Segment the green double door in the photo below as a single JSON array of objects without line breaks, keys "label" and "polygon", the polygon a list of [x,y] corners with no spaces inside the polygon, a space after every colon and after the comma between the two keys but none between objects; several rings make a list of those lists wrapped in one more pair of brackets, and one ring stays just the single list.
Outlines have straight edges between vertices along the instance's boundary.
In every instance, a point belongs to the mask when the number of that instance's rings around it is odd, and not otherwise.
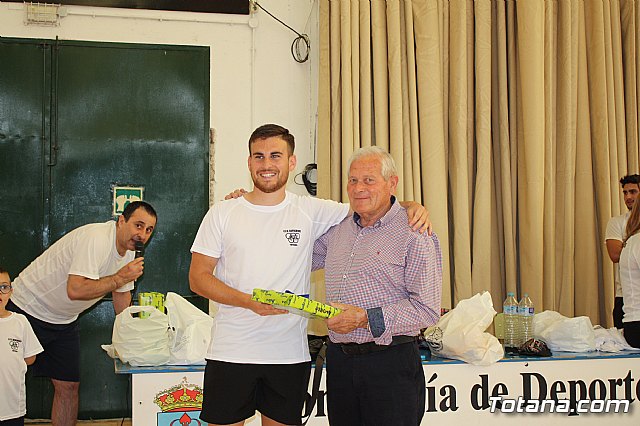
[{"label": "green double door", "polygon": [[[144,187],[144,199],[154,206],[159,216],[156,230],[146,250],[145,274],[138,284],[138,291],[177,292],[205,310],[206,302],[190,293],[188,283],[189,249],[202,218],[208,207],[209,147],[209,49],[204,47],[124,44],[0,38],[0,265],[14,277],[36,257],[68,231],[86,223],[107,221],[113,217],[113,188],[117,186]],[[124,416],[130,414],[130,390],[127,377],[114,376],[113,365],[99,345],[110,343],[114,315],[111,301],[106,298],[80,317],[81,337],[81,379],[80,418],[103,418]],[[52,391],[47,379],[27,377],[28,417],[49,418]]]}]

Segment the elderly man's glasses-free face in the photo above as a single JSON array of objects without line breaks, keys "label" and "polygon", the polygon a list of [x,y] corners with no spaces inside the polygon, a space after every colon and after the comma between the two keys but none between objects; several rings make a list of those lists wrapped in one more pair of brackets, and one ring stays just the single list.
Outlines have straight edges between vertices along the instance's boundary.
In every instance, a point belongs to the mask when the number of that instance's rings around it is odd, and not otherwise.
[{"label": "elderly man's glasses-free face", "polygon": [[11,285],[3,284],[1,285],[0,286],[0,293],[4,294],[8,294],[12,291],[12,287]]}]

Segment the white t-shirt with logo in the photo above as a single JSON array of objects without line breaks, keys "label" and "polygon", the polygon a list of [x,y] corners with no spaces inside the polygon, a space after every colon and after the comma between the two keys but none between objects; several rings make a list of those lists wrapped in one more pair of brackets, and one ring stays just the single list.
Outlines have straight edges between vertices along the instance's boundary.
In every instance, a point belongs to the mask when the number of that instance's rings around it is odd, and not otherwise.
[{"label": "white t-shirt with logo", "polygon": [[[135,253],[128,250],[123,257],[119,255],[116,248],[116,221],[109,221],[104,223],[87,224],[73,230],[61,238],[23,270],[13,283],[12,301],[25,312],[43,321],[58,324],[67,324],[73,322],[79,314],[98,302],[102,297],[89,300],[70,300],[67,293],[67,281],[70,274],[77,275],[91,279],[97,279],[113,274],[134,259]],[[130,291],[133,287],[133,281],[116,290],[120,292]]]},{"label": "white t-shirt with logo", "polygon": [[635,234],[627,240],[625,248],[622,250],[619,263],[620,267],[620,276],[624,301],[623,312],[624,310],[623,322],[627,322],[640,321],[640,234]]},{"label": "white t-shirt with logo", "polygon": [[0,383],[2,383],[2,396],[0,400],[0,421],[22,417],[26,414],[26,396],[25,377],[27,366],[24,359],[44,351],[25,316],[12,312],[7,318],[0,318]]},{"label": "white t-shirt with logo", "polygon": [[[229,286],[250,295],[254,288],[288,291],[297,294],[308,294],[310,287],[311,259],[314,241],[332,226],[338,223],[348,214],[349,206],[332,201],[297,195],[287,192],[284,201],[274,206],[261,206],[251,204],[243,197],[216,203],[205,216],[190,251],[219,259],[215,271],[215,276]],[[220,304],[212,331],[212,341],[206,359],[238,363],[261,364],[291,364],[310,360],[307,337],[307,318],[291,313],[280,315],[261,316],[248,309]]]},{"label": "white t-shirt with logo", "polygon": [[[626,226],[630,213],[628,212],[621,215],[610,218],[607,224],[605,235],[605,240],[614,240],[623,241],[625,234]],[[614,265],[615,289],[615,297],[622,297],[623,295],[620,280],[620,271],[619,262]]]}]

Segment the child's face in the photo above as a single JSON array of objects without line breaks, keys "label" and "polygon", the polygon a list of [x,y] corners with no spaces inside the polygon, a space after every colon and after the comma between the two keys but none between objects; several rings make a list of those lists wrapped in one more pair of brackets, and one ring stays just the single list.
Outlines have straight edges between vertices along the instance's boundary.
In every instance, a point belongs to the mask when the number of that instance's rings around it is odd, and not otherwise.
[{"label": "child's face", "polygon": [[[1,291],[0,292],[0,311],[6,310],[6,306],[9,299],[11,295],[12,291],[10,291],[6,294]],[[11,284],[10,278],[8,274],[9,273],[4,272],[0,274],[0,286],[12,285]]]}]

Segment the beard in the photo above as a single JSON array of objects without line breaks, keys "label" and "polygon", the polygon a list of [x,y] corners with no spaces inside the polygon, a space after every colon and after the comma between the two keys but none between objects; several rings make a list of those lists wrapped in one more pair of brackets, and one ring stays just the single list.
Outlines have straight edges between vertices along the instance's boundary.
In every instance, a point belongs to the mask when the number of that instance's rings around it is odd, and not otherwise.
[{"label": "beard", "polygon": [[272,193],[277,191],[283,187],[287,184],[289,174],[287,169],[287,171],[280,175],[276,172],[277,179],[271,180],[264,182],[261,178],[258,173],[254,174],[252,178],[254,185],[254,187],[264,193]]}]

